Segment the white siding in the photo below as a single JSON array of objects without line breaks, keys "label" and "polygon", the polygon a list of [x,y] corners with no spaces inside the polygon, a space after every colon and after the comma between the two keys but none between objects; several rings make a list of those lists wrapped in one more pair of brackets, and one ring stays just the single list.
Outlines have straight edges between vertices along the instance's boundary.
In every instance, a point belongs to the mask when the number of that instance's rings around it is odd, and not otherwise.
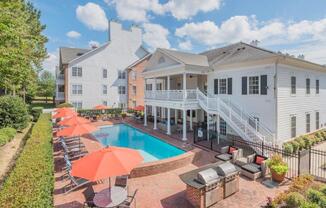
[{"label": "white siding", "polygon": [[[130,30],[126,30],[122,29],[120,24],[114,22],[110,22],[110,42],[105,47],[104,45],[88,55],[85,55],[78,60],[70,62],[68,70],[68,100],[70,103],[82,100],[83,108],[92,108],[95,106],[103,103],[103,101],[107,101],[108,106],[117,107],[119,103],[124,103],[127,107],[127,73],[124,79],[118,79],[118,70],[125,70],[128,66],[144,56],[146,52],[141,47],[142,42],[141,29],[134,27]],[[72,84],[82,84],[83,88],[83,95],[72,95],[71,90]],[[82,67],[82,77],[72,77],[71,68],[74,66],[78,66]],[[118,95],[118,86],[126,86],[126,95]],[[102,89],[103,84],[108,86],[108,93],[103,96]],[[107,78],[103,78],[102,71],[104,67],[108,72]]]},{"label": "white siding", "polygon": [[[258,117],[261,122],[272,131],[275,132],[276,130],[276,116],[274,88],[274,73],[275,75],[274,65],[262,65],[260,66],[254,66],[246,68],[242,68],[223,70],[216,70],[208,74],[208,93],[214,96],[214,79],[219,78],[232,78],[232,86],[233,90],[232,95],[225,94],[218,94],[219,97],[223,99],[231,99],[231,101],[237,105],[242,107],[246,112],[254,116]],[[267,95],[248,95],[242,95],[242,80],[241,80],[243,76],[260,76],[263,75],[267,75],[267,87],[268,85]]]},{"label": "white siding", "polygon": [[[277,74],[278,80],[277,79],[278,87],[278,94],[277,98],[278,110],[278,137],[282,140],[286,140],[290,139],[291,135],[290,125],[290,115],[296,115],[296,128],[297,136],[306,133],[306,119],[305,117],[306,113],[310,113],[310,121],[311,119],[310,127],[311,131],[316,131],[315,118],[315,112],[318,111],[320,112],[320,123],[326,125],[326,73],[310,70],[302,69],[284,65],[279,65]],[[291,95],[291,76],[296,76],[296,95]],[[306,95],[306,78],[310,78],[310,95]],[[315,84],[315,79],[319,79],[320,90],[319,95],[316,95]]]}]

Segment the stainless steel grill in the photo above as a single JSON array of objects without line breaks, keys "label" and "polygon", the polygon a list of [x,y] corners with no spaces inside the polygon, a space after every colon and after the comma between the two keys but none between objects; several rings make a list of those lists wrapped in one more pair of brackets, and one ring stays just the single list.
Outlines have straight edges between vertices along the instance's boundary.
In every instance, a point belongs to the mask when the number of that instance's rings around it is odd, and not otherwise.
[{"label": "stainless steel grill", "polygon": [[221,164],[216,167],[216,173],[217,171],[218,175],[223,176],[227,176],[235,173],[238,172],[235,166],[236,165],[234,165],[229,162],[226,162]]},{"label": "stainless steel grill", "polygon": [[219,179],[219,175],[217,174],[216,170],[212,169],[214,168],[211,168],[198,172],[197,176],[197,180],[201,183],[206,185],[211,184],[215,182]]},{"label": "stainless steel grill", "polygon": [[235,166],[229,162],[226,162],[216,167],[216,170],[219,175],[224,176],[224,198],[225,198],[233,194],[239,190],[239,183],[237,175],[239,174],[239,172]]}]

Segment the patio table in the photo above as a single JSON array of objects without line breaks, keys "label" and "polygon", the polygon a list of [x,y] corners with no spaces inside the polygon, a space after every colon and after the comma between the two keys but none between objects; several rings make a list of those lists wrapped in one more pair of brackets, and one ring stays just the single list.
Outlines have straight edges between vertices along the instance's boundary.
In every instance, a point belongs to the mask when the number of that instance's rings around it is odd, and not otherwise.
[{"label": "patio table", "polygon": [[101,207],[109,208],[111,207],[115,207],[119,205],[127,199],[127,190],[121,187],[113,186],[114,187],[104,189],[96,194],[95,195],[93,201],[96,206]]}]

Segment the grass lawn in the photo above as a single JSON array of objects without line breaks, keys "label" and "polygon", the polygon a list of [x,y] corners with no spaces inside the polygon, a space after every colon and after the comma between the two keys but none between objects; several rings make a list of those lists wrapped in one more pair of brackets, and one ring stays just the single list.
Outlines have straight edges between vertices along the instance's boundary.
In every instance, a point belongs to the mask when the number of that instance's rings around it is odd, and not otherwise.
[{"label": "grass lawn", "polygon": [[36,107],[43,107],[44,109],[55,108],[55,104],[51,102],[46,103],[44,102],[33,102],[30,106],[31,108]]}]

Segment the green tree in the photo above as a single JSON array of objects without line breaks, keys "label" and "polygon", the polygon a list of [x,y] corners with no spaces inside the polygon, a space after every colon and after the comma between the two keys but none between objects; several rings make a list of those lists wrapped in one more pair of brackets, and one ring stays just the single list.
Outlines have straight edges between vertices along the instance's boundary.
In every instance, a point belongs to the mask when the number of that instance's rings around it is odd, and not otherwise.
[{"label": "green tree", "polygon": [[1,0],[0,3],[0,76],[1,78],[0,87],[5,89],[5,93],[15,95],[18,93],[25,96],[29,89],[34,87],[33,82],[26,80],[34,77],[34,74],[41,69],[41,65],[47,54],[45,47],[45,43],[47,42],[47,38],[41,33],[46,27],[40,23],[40,12],[34,8],[30,2],[23,0]]},{"label": "green tree", "polygon": [[45,70],[46,71],[41,72],[38,83],[38,91],[37,95],[40,96],[46,97],[46,104],[47,102],[48,97],[53,97],[55,92],[55,79],[54,75],[50,72]]}]

